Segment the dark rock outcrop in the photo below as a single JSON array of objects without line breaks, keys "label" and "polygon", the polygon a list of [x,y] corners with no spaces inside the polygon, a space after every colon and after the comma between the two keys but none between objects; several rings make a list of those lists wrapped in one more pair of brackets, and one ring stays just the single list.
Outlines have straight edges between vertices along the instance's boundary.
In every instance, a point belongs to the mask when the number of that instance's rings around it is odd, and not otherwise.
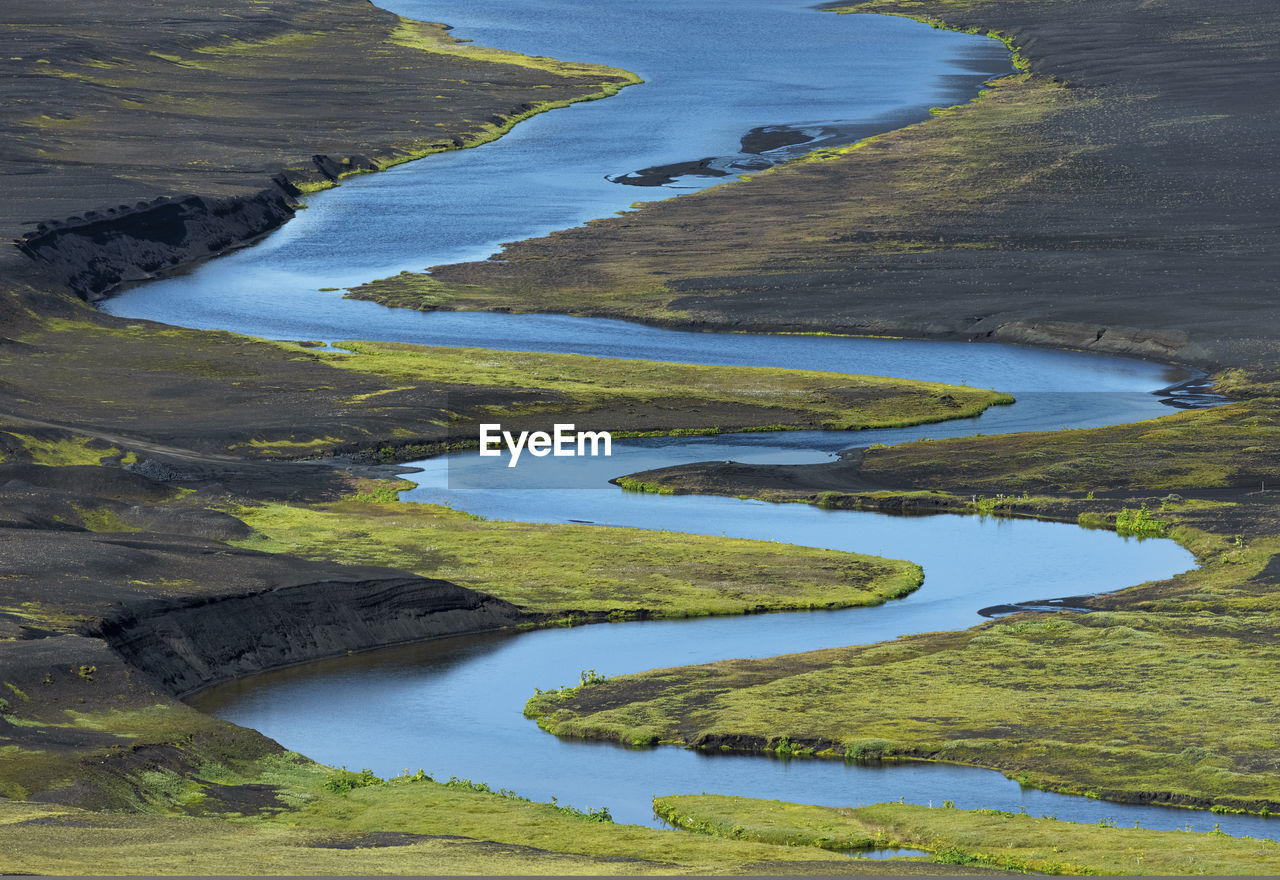
[{"label": "dark rock outcrop", "polygon": [[132,207],[124,206],[102,214],[93,211],[80,218],[44,223],[18,241],[19,250],[45,267],[48,273],[86,300],[97,300],[122,284],[145,280],[253,241],[275,229],[291,218],[297,208],[296,191],[281,175],[273,186],[250,197],[207,198],[193,195],[179,200],[161,198]]}]

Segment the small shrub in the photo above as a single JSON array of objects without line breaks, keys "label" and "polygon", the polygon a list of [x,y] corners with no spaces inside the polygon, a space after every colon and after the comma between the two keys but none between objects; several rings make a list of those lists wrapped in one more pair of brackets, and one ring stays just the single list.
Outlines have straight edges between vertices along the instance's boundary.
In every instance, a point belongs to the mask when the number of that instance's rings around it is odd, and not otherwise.
[{"label": "small shrub", "polygon": [[593,668],[581,670],[579,675],[580,687],[604,683],[608,680],[607,676],[598,672]]},{"label": "small shrub", "polygon": [[357,789],[381,784],[386,781],[375,775],[371,769],[365,768],[358,773],[343,768],[328,775],[323,784],[325,790],[338,794],[344,794]]},{"label": "small shrub", "polygon": [[1152,537],[1162,537],[1166,535],[1169,524],[1166,520],[1155,519],[1144,502],[1140,509],[1134,510],[1126,508],[1119,513],[1116,518],[1116,527],[1117,533],[1123,536]]},{"label": "small shrub", "polygon": [[663,495],[674,495],[673,488],[654,483],[647,482],[624,476],[617,478],[614,482],[625,491]]}]

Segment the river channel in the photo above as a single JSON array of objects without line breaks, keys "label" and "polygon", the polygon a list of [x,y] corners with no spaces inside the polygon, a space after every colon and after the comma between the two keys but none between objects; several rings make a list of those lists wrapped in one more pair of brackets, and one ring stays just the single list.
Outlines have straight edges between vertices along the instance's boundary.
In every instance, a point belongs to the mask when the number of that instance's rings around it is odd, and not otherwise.
[{"label": "river channel", "polygon": [[[765,129],[801,132],[814,146],[843,142],[925,117],[929,107],[969,99],[985,79],[1008,71],[1008,52],[996,42],[895,18],[833,15],[790,0],[595,5],[577,0],[403,3],[382,4],[405,15],[454,22],[457,35],[522,52],[625,66],[647,80],[616,97],[534,117],[497,142],[360,178],[311,198],[309,209],[263,242],[183,276],[137,288],[103,305],[113,314],[280,339],[370,339],[690,362],[794,367],[954,382],[1012,391],[1019,401],[973,419],[915,428],[845,434],[810,432],[621,441],[609,459],[542,460],[513,470],[469,452],[425,461],[405,501],[441,502],[491,518],[645,528],[777,541],[911,559],[925,566],[926,584],[911,596],[876,608],[679,621],[614,624],[446,639],[267,674],[201,694],[194,702],[209,712],[258,729],[317,760],[390,774],[420,766],[442,779],[454,774],[583,807],[609,806],[618,821],[657,824],[649,806],[653,795],[707,791],[839,806],[891,800],[1030,811],[1078,821],[1206,830],[1218,821],[1228,833],[1280,837],[1280,825],[1265,819],[1106,803],[1027,789],[993,771],[929,763],[865,764],[717,755],[558,740],[539,731],[519,710],[535,688],[570,684],[585,667],[613,675],[658,667],[871,642],[977,624],[984,606],[1113,590],[1193,567],[1192,556],[1169,541],[1129,539],[1061,524],[952,516],[904,517],[701,496],[661,497],[620,492],[608,479],[637,470],[712,459],[768,463],[820,462],[851,446],[973,434],[1118,424],[1204,402],[1169,387],[1196,376],[1181,369],[1127,359],[983,344],[682,332],[561,316],[420,313],[388,309],[323,291],[448,262],[488,257],[504,242],[542,234],[715,182],[803,152],[801,143],[768,154],[744,150],[743,137]],[[682,176],[663,186],[633,186],[644,168],[703,159],[722,176]]]}]

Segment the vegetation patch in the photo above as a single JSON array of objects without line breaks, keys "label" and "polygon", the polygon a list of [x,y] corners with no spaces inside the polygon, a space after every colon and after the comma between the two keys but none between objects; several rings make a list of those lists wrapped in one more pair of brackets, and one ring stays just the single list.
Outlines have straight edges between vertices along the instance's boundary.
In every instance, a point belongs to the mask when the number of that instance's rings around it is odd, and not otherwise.
[{"label": "vegetation patch", "polygon": [[[1192,551],[1202,565],[1191,572],[1086,600],[1095,613],[1015,614],[963,632],[915,635],[885,643],[758,660],[737,660],[616,678],[558,700],[536,694],[525,710],[556,735],[632,741],[633,731],[646,730],[655,742],[766,752],[812,749],[816,754],[851,760],[921,758],[992,767],[1029,785],[1106,799],[1268,813],[1280,809],[1273,754],[1280,736],[1269,696],[1278,689],[1275,648],[1280,630],[1280,513],[1262,484],[1276,468],[1276,399],[1260,396],[1213,410],[1188,411],[1147,422],[1099,429],[971,438],[867,450],[859,472],[900,490],[850,493],[752,490],[750,468],[719,481],[698,473],[669,475],[661,485],[836,506],[1040,517],[1116,529],[1138,537],[1167,535]],[[1055,494],[1065,470],[1047,471],[1052,462],[1072,464],[1071,495]],[[1217,488],[1202,488],[1208,473],[1217,473]]]},{"label": "vegetation patch", "polygon": [[239,546],[345,563],[398,567],[487,592],[537,613],[560,614],[575,611],[630,616],[681,617],[874,605],[910,594],[923,580],[918,565],[877,557],[763,542],[634,529],[489,521],[441,506],[393,501],[398,486],[365,485],[350,501],[308,507],[276,503],[236,508],[234,513],[258,532]]},{"label": "vegetation patch", "polygon": [[976,437],[868,449],[861,465],[861,474],[891,486],[948,488],[959,486],[981,491],[1081,492],[1199,490],[1230,487],[1261,489],[1269,484],[1280,489],[1280,397],[1258,397],[1208,410],[1189,410],[1142,422],[1101,428]]},{"label": "vegetation patch", "polygon": [[676,827],[727,838],[766,840],[776,844],[846,850],[872,847],[903,847],[931,851],[939,864],[979,866],[1028,873],[1090,875],[1270,875],[1280,870],[1280,844],[1270,840],[1234,837],[1219,832],[1197,833],[1118,827],[1113,820],[1091,825],[988,809],[965,810],[902,804],[879,804],[856,808],[836,808],[711,795],[656,797],[654,811]]},{"label": "vegetation patch", "polygon": [[671,825],[683,830],[732,839],[750,840],[788,846],[808,846],[837,851],[847,852],[894,845],[896,841],[869,824],[859,822],[854,809],[814,807],[774,800],[765,801],[739,797],[703,794],[695,795],[658,797],[654,799],[654,813]]},{"label": "vegetation patch", "polygon": [[633,741],[635,730],[646,730],[653,741],[699,747],[776,751],[780,743],[830,757],[856,759],[925,758],[992,767],[1038,787],[1111,799],[1263,812],[1280,811],[1280,792],[1269,756],[1280,740],[1269,695],[1280,686],[1275,667],[1280,601],[1268,575],[1280,550],[1280,539],[1223,537],[1180,526],[1171,533],[1204,560],[1200,569],[1096,600],[1109,610],[1083,615],[1019,614],[966,631],[903,637],[893,642],[758,660],[740,660],[621,676],[568,695],[534,695],[525,711],[555,735]]},{"label": "vegetation patch", "polygon": [[169,874],[274,875],[298,872],[323,876],[459,874],[515,875],[694,874],[737,873],[763,864],[780,871],[795,865],[831,865],[824,873],[867,873],[857,867],[832,866],[827,854],[751,843],[698,838],[675,832],[589,821],[548,804],[538,804],[409,775],[339,794],[327,792],[318,784],[326,769],[303,761],[288,769],[283,761],[263,771],[294,808],[279,816],[192,816],[93,812],[66,807],[4,800],[0,805],[0,840],[8,870],[42,874]]},{"label": "vegetation patch", "polygon": [[[374,342],[338,342],[349,354],[307,351],[307,356],[340,368],[383,377],[397,383],[429,381],[443,386],[474,385],[542,392],[550,396],[546,403],[528,402],[516,410],[523,415],[535,414],[539,408],[608,418],[610,411],[643,404],[658,411],[713,406],[742,408],[737,421],[764,430],[803,426],[839,430],[894,427],[977,416],[989,406],[1013,404],[1013,397],[1003,393],[935,383],[811,371],[748,367],[728,367],[590,357],[581,355],[510,352],[487,349],[434,347]],[[701,430],[716,430],[715,424],[703,424]]]},{"label": "vegetation patch", "polygon": [[[56,467],[82,465],[99,465],[103,458],[122,456],[120,450],[93,438],[81,436],[40,436],[9,431],[8,434],[20,442],[27,456],[33,463]],[[136,456],[130,455],[131,460],[136,460]]]}]

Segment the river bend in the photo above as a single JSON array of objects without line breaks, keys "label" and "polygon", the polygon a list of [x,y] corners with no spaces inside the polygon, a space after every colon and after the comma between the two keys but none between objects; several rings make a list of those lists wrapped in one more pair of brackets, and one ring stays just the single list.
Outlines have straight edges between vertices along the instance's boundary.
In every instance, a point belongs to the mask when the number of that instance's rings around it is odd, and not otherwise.
[{"label": "river bend", "polygon": [[[1179,396],[1155,393],[1191,376],[1185,371],[1119,358],[988,345],[786,336],[695,334],[568,317],[421,313],[393,310],[321,290],[494,253],[501,242],[539,235],[725,179],[801,152],[924,118],[928,107],[968,99],[988,77],[1008,71],[1008,52],[993,41],[887,17],[830,15],[791,0],[610,5],[569,0],[473,2],[393,0],[392,11],[459,24],[459,35],[518,51],[625,66],[647,80],[616,97],[538,116],[495,143],[356,179],[312,198],[310,208],[262,243],[180,277],[136,288],[104,305],[113,314],[280,339],[370,339],[708,363],[796,367],[956,382],[1013,391],[1020,401],[971,420],[854,435],[814,432],[618,442],[613,458],[518,469],[522,483],[472,453],[428,460],[407,500],[439,502],[494,518],[668,529],[876,553],[922,563],[927,581],[917,593],[877,608],[683,621],[630,623],[448,639],[269,674],[209,691],[195,702],[223,718],[248,725],[322,761],[393,774],[406,767],[483,780],[536,798],[611,808],[619,821],[655,823],[648,802],[656,794],[705,791],[839,805],[895,800],[1019,809],[1087,822],[1108,818],[1158,828],[1221,826],[1231,833],[1278,837],[1276,824],[1262,819],[1113,804],[1025,789],[992,771],[937,764],[864,765],[704,754],[671,748],[640,750],[547,737],[519,712],[533,688],[569,684],[584,667],[616,674],[662,666],[878,641],[904,634],[972,625],[985,606],[1108,590],[1174,574],[1195,564],[1189,553],[1166,540],[1137,541],[1061,524],[945,516],[909,518],[697,496],[661,497],[622,493],[606,481],[626,472],[708,459],[777,463],[825,461],[845,446],[988,433],[1115,424],[1164,414]],[[631,186],[641,169],[701,159],[721,176],[683,176],[661,186]],[[744,149],[761,130],[798,132],[811,140],[772,153]]]}]

